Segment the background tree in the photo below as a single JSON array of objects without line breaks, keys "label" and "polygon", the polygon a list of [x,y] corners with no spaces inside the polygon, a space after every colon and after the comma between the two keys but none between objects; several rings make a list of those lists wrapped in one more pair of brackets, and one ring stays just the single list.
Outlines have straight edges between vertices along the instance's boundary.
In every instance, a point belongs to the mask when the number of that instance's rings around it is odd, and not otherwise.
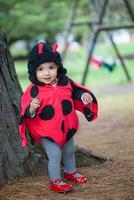
[{"label": "background tree", "polygon": [[68,14],[69,8],[65,3],[64,1],[56,2],[57,1],[39,0],[41,1],[33,0],[34,1],[28,0],[29,1],[25,0],[20,1],[16,0],[13,0],[9,2],[1,1],[0,4],[0,26],[1,30],[7,34],[9,38],[9,43],[11,44],[16,41],[21,39],[22,40],[28,41],[33,39],[39,35],[42,35],[47,41],[48,35],[49,37],[50,42],[53,42],[55,34],[63,30],[64,25]]}]

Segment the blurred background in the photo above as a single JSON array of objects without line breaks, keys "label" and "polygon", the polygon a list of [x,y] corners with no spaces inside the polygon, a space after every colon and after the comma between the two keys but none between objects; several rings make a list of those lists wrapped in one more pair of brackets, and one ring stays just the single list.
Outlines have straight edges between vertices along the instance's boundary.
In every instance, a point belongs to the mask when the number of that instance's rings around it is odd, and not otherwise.
[{"label": "blurred background", "polygon": [[[62,56],[64,64],[68,71],[68,76],[79,83],[83,83],[93,91],[99,102],[99,114],[97,119],[92,123],[88,123],[85,119],[82,114],[79,114],[81,124],[79,133],[75,137],[75,144],[79,146],[108,158],[107,164],[96,167],[81,168],[82,174],[86,174],[90,180],[88,186],[81,188],[75,188],[74,193],[70,193],[69,199],[90,199],[94,200],[99,199],[107,200],[110,199],[127,200],[134,199],[134,172],[133,168],[134,164],[134,73],[134,0],[9,0],[11,1],[0,0],[0,30],[6,33],[10,50],[14,61],[17,74],[23,90],[24,91],[30,83],[28,78],[27,65],[28,54],[33,45],[40,41],[49,42],[52,46],[55,42],[59,44],[58,50]],[[28,199],[57,199],[54,195],[50,193],[47,187],[48,181],[45,176],[41,177],[35,177],[31,182],[28,178],[23,181],[13,185],[5,187],[4,192],[1,192],[0,199]],[[66,200],[66,194],[61,197]],[[109,162],[111,158],[113,162]]]},{"label": "blurred background", "polygon": [[[59,45],[58,51],[63,55],[64,65],[68,71],[68,75],[75,80],[81,83],[84,75],[85,68],[88,62],[88,56],[94,44],[94,50],[89,61],[90,65],[89,69],[86,74],[86,78],[85,85],[94,89],[113,86],[124,85],[130,81],[127,77],[121,64],[120,60],[115,51],[110,41],[106,31],[101,31],[98,36],[96,43],[92,40],[94,36],[102,10],[101,10],[104,5],[106,6],[105,13],[103,17],[103,25],[113,26],[133,24],[130,16],[123,0],[114,0],[110,1],[104,0],[101,1],[97,0],[51,0],[9,0],[11,1],[0,0],[0,29],[7,34],[10,49],[15,63],[15,67],[23,90],[27,87],[29,83],[27,71],[27,57],[30,50],[37,42],[42,41],[49,42],[52,46],[56,41]],[[122,57],[124,64],[131,79],[132,83],[134,79],[134,46],[133,48],[134,40],[134,30],[123,28],[118,30],[110,30],[110,33]],[[134,1],[128,0],[132,10],[134,10]]]}]

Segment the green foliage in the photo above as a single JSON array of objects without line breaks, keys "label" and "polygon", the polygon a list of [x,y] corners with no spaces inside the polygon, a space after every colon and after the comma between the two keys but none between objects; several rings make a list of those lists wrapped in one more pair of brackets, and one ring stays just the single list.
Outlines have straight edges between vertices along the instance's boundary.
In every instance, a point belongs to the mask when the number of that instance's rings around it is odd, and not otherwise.
[{"label": "green foliage", "polygon": [[20,1],[14,0],[10,1],[5,2],[3,1],[0,2],[0,7],[1,5],[0,12],[0,26],[3,31],[7,34],[10,40],[10,41],[14,41],[18,39],[30,40],[41,34],[42,34],[47,41],[48,37],[50,42],[54,40],[54,36],[60,31],[63,30],[64,25],[67,17],[68,15],[69,8],[65,5],[65,2],[50,1],[40,0],[41,1],[33,0],[24,0]]},{"label": "green foliage", "polygon": [[[19,39],[27,41],[31,40],[35,38],[40,35],[41,35],[47,40],[51,43],[53,43],[56,34],[63,31],[69,18],[74,0],[50,0],[9,0],[11,1],[0,0],[0,29],[7,34],[10,44]],[[100,9],[104,1],[96,0],[91,1],[87,0],[75,0],[78,5],[76,12],[76,16],[75,21],[79,21],[98,20],[98,12],[94,9],[95,4]],[[109,24],[111,23],[113,24],[118,23],[116,24],[127,22],[129,18],[127,11],[122,0],[113,0],[109,1],[109,5],[106,13],[105,22]],[[88,26],[82,26],[80,27],[73,27],[73,33],[75,34],[75,38],[79,40],[79,41],[86,35],[90,34],[90,30]],[[133,1],[129,0],[133,11],[134,5]],[[94,5],[90,3],[94,1]]]}]

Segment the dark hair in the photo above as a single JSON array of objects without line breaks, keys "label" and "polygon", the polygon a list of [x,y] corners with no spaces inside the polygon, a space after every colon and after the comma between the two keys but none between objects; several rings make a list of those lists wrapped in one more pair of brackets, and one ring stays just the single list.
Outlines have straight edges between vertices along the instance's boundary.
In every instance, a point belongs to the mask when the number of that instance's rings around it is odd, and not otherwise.
[{"label": "dark hair", "polygon": [[41,42],[37,44],[32,48],[32,49],[29,55],[28,60],[28,69],[29,77],[30,81],[36,84],[40,85],[44,85],[45,84],[37,80],[36,75],[36,70],[39,65],[43,63],[49,62],[53,62],[57,64],[59,66],[58,69],[58,77],[64,76],[67,72],[66,68],[63,67],[62,59],[59,52],[56,51],[56,50],[58,46],[56,43],[52,48],[49,44]]}]

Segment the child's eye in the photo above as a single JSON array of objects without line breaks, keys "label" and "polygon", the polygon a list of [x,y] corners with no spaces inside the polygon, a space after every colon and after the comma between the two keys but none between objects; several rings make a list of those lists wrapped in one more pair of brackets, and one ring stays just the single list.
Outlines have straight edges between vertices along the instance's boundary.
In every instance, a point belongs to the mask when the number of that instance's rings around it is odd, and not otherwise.
[{"label": "child's eye", "polygon": [[39,68],[36,70],[41,71],[42,71],[42,68]]},{"label": "child's eye", "polygon": [[48,68],[52,69],[55,69],[56,66],[51,66]]}]

